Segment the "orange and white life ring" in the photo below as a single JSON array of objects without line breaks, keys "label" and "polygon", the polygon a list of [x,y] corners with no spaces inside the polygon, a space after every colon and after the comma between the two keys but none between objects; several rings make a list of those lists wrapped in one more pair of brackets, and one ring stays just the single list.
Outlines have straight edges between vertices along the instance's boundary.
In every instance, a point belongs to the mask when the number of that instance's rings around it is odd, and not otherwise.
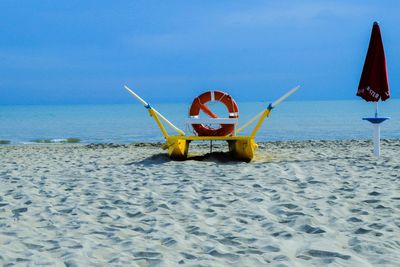
[{"label": "orange and white life ring", "polygon": [[[220,91],[209,91],[200,95],[194,99],[190,108],[189,113],[190,118],[198,118],[201,109],[205,113],[212,118],[218,118],[218,116],[207,107],[206,103],[210,101],[216,101],[220,102],[224,104],[228,110],[229,114],[229,118],[239,118],[239,112],[238,107],[234,99],[228,94],[224,92]],[[221,124],[219,128],[213,128],[209,126],[202,124],[192,124],[193,129],[196,131],[199,136],[225,136],[233,133],[234,129],[234,124]]]}]

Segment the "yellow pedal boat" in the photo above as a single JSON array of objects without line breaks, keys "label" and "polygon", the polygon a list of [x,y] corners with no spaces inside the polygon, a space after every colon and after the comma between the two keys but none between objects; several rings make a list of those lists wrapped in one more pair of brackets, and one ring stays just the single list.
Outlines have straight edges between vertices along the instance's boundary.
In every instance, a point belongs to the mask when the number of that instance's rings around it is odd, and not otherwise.
[{"label": "yellow pedal boat", "polygon": [[[189,144],[193,141],[226,141],[228,144],[230,154],[236,159],[249,162],[254,158],[255,152],[258,146],[255,140],[255,136],[259,130],[263,122],[269,115],[272,109],[281,102],[298,90],[300,86],[295,87],[280,98],[271,104],[264,110],[255,116],[245,124],[239,128],[234,130],[231,135],[223,136],[199,136],[193,135],[191,136],[185,135],[185,133],[174,125],[155,109],[129,88],[125,85],[125,89],[148,109],[150,116],[154,118],[166,141],[162,148],[169,151],[168,152],[169,157],[174,160],[184,160],[188,158]],[[236,135],[245,128],[257,120],[258,118],[258,121],[250,135],[246,136]],[[163,121],[179,134],[177,135],[169,135],[162,121]],[[220,120],[216,119],[217,123],[221,122]]]}]

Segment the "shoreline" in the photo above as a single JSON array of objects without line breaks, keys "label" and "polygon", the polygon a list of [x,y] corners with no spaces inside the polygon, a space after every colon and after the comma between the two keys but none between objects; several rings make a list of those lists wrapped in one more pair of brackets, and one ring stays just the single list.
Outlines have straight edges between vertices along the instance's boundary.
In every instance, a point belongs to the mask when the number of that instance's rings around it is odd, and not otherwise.
[{"label": "shoreline", "polygon": [[[1,144],[0,143],[0,147],[8,146],[41,145],[94,145],[123,146],[127,146],[131,145],[136,146],[149,146],[160,145],[164,144],[164,141],[137,141],[125,143],[101,142],[81,142],[83,141],[75,142],[60,142],[56,141],[46,142],[36,142],[32,141],[22,142],[16,143],[9,140],[3,140],[11,143]],[[295,139],[291,140],[281,140],[261,141],[257,141],[257,144],[274,144],[295,143],[299,143],[322,142],[320,143],[329,142],[372,142],[372,139],[365,138],[363,139],[309,139],[299,140]],[[400,140],[400,138],[381,138],[381,143],[387,142],[398,141]],[[203,143],[208,141],[196,141],[192,143],[196,144],[195,145]],[[217,145],[226,141],[214,141]]]}]

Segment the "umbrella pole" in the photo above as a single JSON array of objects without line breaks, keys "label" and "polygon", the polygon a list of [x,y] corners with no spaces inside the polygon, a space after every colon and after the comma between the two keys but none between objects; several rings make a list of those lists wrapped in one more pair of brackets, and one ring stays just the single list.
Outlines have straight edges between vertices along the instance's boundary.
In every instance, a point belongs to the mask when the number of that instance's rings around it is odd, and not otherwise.
[{"label": "umbrella pole", "polygon": [[[379,157],[380,155],[380,123],[373,123],[373,143],[374,147],[373,151],[375,156]],[[376,101],[375,104],[375,118],[378,118],[378,101]]]},{"label": "umbrella pole", "polygon": [[378,117],[378,102],[375,102],[375,116],[373,117],[367,118],[363,118],[363,120],[366,120],[372,124],[373,128],[373,133],[372,137],[373,141],[373,154],[378,157],[380,156],[380,124],[386,120],[391,119],[388,117]]},{"label": "umbrella pole", "polygon": [[374,127],[373,134],[374,151],[374,155],[378,157],[380,156],[380,123],[374,123],[373,126]]}]

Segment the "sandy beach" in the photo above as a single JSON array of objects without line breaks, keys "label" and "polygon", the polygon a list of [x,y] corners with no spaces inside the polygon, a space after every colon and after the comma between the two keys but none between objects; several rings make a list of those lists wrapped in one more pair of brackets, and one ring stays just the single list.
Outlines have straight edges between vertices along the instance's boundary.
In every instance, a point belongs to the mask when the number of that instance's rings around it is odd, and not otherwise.
[{"label": "sandy beach", "polygon": [[[400,140],[382,140],[382,156],[378,159],[371,154],[372,144],[367,141],[309,141],[275,142],[262,144],[254,161],[250,163],[230,161],[226,155],[217,151],[226,151],[226,146],[214,145],[215,153],[183,162],[170,161],[164,151],[154,144],[108,145],[74,145],[70,144],[0,146],[0,266],[46,265],[51,266],[199,266],[320,266],[330,264],[334,266],[398,266],[400,259]],[[192,151],[208,152],[208,145],[192,146]]]}]

